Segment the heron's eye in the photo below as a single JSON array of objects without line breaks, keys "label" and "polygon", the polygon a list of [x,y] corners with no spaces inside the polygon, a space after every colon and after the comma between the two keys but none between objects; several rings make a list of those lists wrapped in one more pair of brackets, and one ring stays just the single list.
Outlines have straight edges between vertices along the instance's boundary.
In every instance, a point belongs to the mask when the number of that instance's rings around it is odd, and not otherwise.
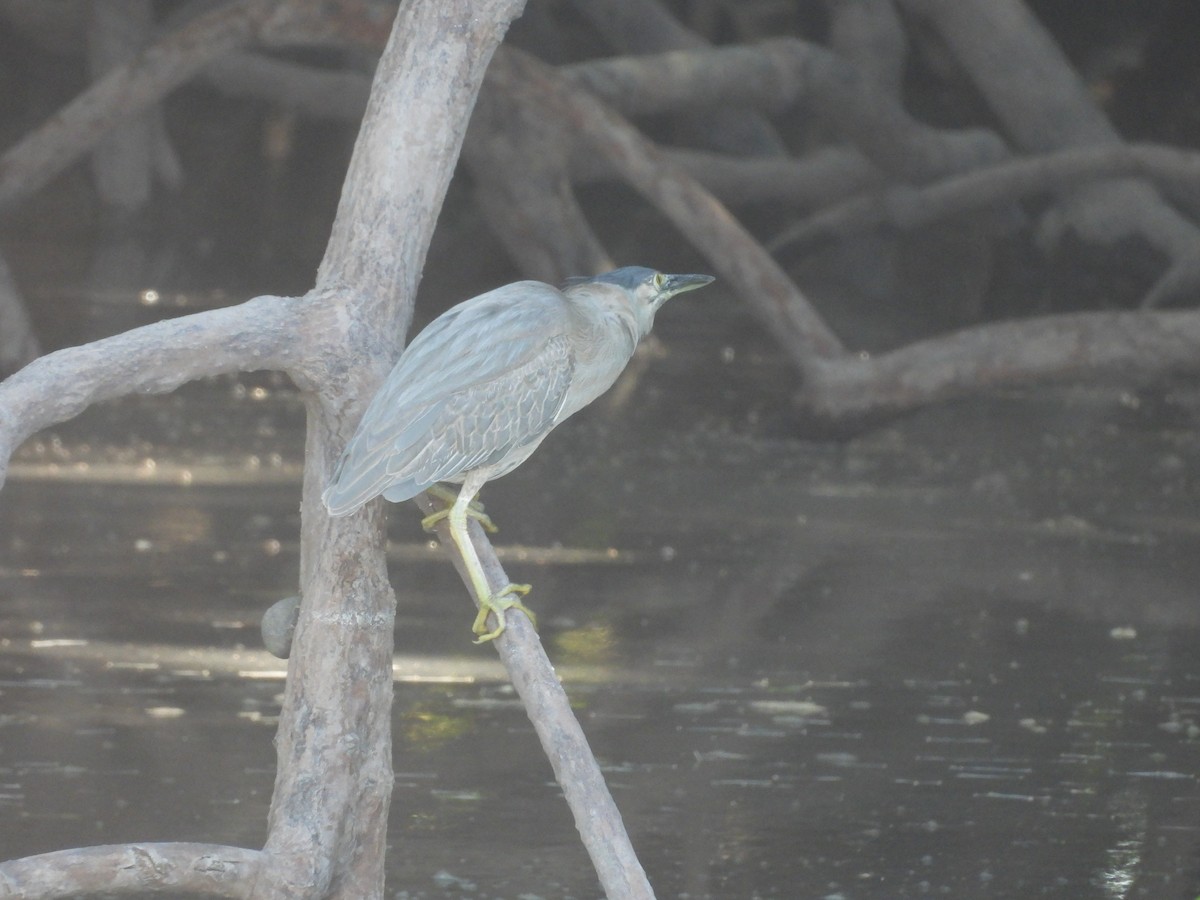
[{"label": "heron's eye", "polygon": [[663,285],[665,281],[665,277],[660,273],[656,273],[653,278],[654,285],[656,289],[660,289]]}]

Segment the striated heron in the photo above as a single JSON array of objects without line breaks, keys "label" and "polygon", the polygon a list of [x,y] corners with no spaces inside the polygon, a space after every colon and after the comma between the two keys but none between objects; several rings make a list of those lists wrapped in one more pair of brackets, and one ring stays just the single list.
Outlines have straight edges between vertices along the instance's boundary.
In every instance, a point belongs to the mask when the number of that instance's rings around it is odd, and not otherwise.
[{"label": "striated heron", "polygon": [[[515,608],[534,618],[520,599],[530,586],[510,584],[492,593],[466,528],[468,515],[490,523],[472,502],[485,483],[510,472],[527,459],[553,428],[605,392],[624,370],[640,340],[650,333],[656,312],[671,296],[710,284],[712,276],[695,274],[669,275],[643,267],[625,267],[598,276],[570,278],[562,290],[534,280],[509,284],[460,303],[438,317],[412,340],[372,401],[338,463],[323,500],[331,516],[348,515],[379,495],[397,503],[444,482],[461,483],[457,497],[448,508],[422,520],[427,529],[444,517],[449,519],[450,535],[461,554],[481,609],[472,627],[480,642],[496,639],[505,629],[505,610]],[[496,628],[488,630],[488,613],[495,614]]]}]

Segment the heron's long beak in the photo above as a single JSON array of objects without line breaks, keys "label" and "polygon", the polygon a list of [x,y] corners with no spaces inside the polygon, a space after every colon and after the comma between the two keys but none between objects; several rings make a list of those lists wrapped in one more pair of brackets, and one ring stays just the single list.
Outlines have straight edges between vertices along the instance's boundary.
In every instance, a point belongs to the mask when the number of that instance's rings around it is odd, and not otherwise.
[{"label": "heron's long beak", "polygon": [[673,274],[666,275],[663,285],[660,290],[660,295],[664,300],[677,294],[702,287],[714,281],[714,276],[700,274]]}]

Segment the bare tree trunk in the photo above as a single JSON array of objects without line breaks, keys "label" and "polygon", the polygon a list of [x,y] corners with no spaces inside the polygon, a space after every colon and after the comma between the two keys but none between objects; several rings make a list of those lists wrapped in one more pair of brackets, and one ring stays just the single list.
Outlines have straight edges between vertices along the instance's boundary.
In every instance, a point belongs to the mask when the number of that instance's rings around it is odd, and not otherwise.
[{"label": "bare tree trunk", "polygon": [[349,519],[331,519],[319,499],[327,477],[365,407],[401,349],[429,242],[488,62],[524,0],[419,0],[402,5],[376,76],[324,260],[319,269],[306,336],[312,343],[302,387],[308,390],[308,433],[301,514],[301,607],[297,623],[277,741],[279,761],[266,850],[285,877],[281,897],[293,892],[351,899],[381,896],[387,813],[391,787],[391,716],[394,603],[383,552],[383,502]]},{"label": "bare tree trunk", "polygon": [[[0,475],[17,445],[37,429],[72,416],[97,400],[133,392],[167,391],[192,378],[221,372],[275,368],[287,371],[307,395],[309,423],[302,505],[301,560],[302,600],[277,740],[279,765],[265,849],[258,853],[204,845],[142,844],[52,854],[0,865],[0,897],[49,898],[103,890],[127,894],[173,892],[179,896],[381,898],[387,814],[391,790],[392,596],[382,555],[382,503],[348,519],[330,519],[319,500],[334,458],[401,347],[425,254],[485,68],[524,0],[409,0],[400,10],[378,72],[318,283],[303,299],[261,297],[237,307],[161,322],[123,335],[45,356],[0,385]],[[163,70],[142,62],[100,80],[102,98],[112,104],[124,79],[143,72],[142,89],[161,90]],[[171,78],[194,67],[203,54],[162,62]],[[229,22],[214,18],[203,25],[228,36]],[[99,111],[86,103],[76,127]],[[240,21],[232,32],[243,35],[250,24]],[[254,8],[260,14],[274,6],[260,1]]]}]

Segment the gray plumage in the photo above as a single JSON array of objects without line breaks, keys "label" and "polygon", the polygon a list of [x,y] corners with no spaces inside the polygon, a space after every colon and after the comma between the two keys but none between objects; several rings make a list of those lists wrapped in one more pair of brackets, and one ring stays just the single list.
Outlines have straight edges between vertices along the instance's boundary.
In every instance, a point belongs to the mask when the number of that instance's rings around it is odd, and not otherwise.
[{"label": "gray plumage", "polygon": [[404,501],[442,481],[462,484],[455,502],[423,519],[426,529],[446,518],[450,537],[460,553],[480,609],[472,627],[479,643],[500,637],[507,628],[506,613],[516,608],[534,622],[534,615],[520,599],[531,587],[512,584],[493,590],[466,528],[471,515],[489,522],[471,503],[483,485],[521,465],[555,426],[607,390],[624,369],[641,339],[651,331],[656,311],[674,294],[703,286],[714,279],[705,275],[666,275],[641,267],[628,267],[594,277],[571,279],[561,291],[541,282],[525,281],[507,285],[459,304],[437,318],[410,343],[372,401],[340,459],[322,500],[332,516],[348,515],[379,495],[391,501]]},{"label": "gray plumage", "polygon": [[571,279],[562,291],[534,280],[509,284],[466,301],[443,313],[413,339],[369,406],[339,462],[323,500],[332,516],[348,515],[378,495],[395,502],[408,499],[438,482],[462,483],[470,473],[475,488],[518,467],[556,425],[606,391],[625,368],[639,341],[651,330],[655,314],[668,297],[712,282],[707,275],[665,275],[643,267],[628,267],[594,277]]}]

